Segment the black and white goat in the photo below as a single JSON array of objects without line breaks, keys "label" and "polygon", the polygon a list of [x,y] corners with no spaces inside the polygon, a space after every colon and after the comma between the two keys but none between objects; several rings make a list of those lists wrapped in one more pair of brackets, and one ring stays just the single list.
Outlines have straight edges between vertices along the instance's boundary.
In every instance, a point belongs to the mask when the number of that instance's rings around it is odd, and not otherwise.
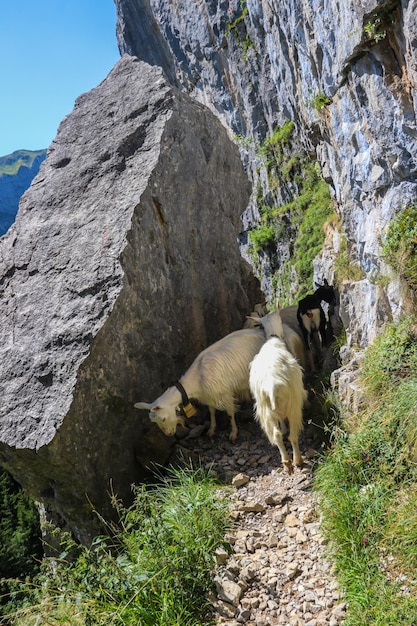
[{"label": "black and white goat", "polygon": [[320,335],[322,347],[328,344],[326,329],[326,317],[320,302],[325,301],[330,305],[334,303],[336,298],[334,287],[328,284],[326,278],[323,285],[319,285],[314,294],[308,295],[298,302],[297,319],[303,334],[304,341],[308,350],[312,348],[313,333],[318,332]]}]

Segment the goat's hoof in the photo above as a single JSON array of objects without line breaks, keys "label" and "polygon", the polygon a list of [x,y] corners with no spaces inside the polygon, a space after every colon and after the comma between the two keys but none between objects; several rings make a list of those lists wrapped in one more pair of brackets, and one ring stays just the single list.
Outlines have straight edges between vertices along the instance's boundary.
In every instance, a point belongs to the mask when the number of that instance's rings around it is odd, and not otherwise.
[{"label": "goat's hoof", "polygon": [[289,461],[283,461],[283,465],[285,469],[289,475],[293,474],[294,470],[293,465],[291,460],[287,460]]},{"label": "goat's hoof", "polygon": [[302,467],[304,463],[304,461],[303,457],[298,458],[300,459],[294,460],[294,464],[298,467]]},{"label": "goat's hoof", "polygon": [[215,435],[215,431],[213,431],[209,430],[208,433],[208,437],[211,439],[213,439]]},{"label": "goat's hoof", "polygon": [[232,433],[229,437],[229,441],[233,444],[236,444],[237,440],[237,434],[233,434],[232,436]]}]

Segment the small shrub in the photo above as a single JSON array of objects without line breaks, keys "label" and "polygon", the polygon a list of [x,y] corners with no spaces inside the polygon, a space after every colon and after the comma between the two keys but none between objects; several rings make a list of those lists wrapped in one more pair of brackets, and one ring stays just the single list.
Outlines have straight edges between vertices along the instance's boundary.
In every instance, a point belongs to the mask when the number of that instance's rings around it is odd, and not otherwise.
[{"label": "small shrub", "polygon": [[275,239],[275,231],[274,227],[270,224],[264,224],[266,225],[261,225],[250,231],[249,235],[255,251],[259,253],[259,252],[264,251],[271,246],[273,246]]},{"label": "small shrub", "polygon": [[319,92],[314,95],[310,103],[313,108],[319,112],[320,112],[327,106],[331,104],[331,99],[323,94],[324,93]]},{"label": "small shrub", "polygon": [[[313,260],[320,251],[325,240],[324,225],[333,212],[332,202],[328,185],[321,177],[318,165],[299,152],[291,154],[292,141],[296,125],[289,119],[282,127],[276,128],[271,136],[264,141],[258,152],[263,166],[267,170],[269,191],[268,204],[265,203],[263,187],[258,184],[257,199],[262,222],[249,233],[255,264],[259,262],[259,254],[264,251],[269,257],[273,271],[271,279],[282,306],[286,306],[310,292],[313,281]],[[285,204],[273,203],[276,194],[282,203],[282,197],[293,197],[291,201]]]},{"label": "small shrub", "polygon": [[271,136],[266,139],[260,148],[259,154],[264,158],[266,167],[274,166],[281,163],[284,153],[284,149],[289,143],[295,128],[295,124],[292,120],[288,120],[280,127],[276,127]]},{"label": "small shrub", "polygon": [[246,0],[240,0],[240,6],[239,8],[240,12],[238,16],[233,20],[229,20],[227,23],[225,33],[226,37],[229,33],[233,32],[238,42],[239,40],[238,25],[244,23],[245,19],[249,12],[248,8],[246,5]]},{"label": "small shrub", "polygon": [[295,257],[294,264],[300,284],[305,291],[305,296],[310,290],[310,286],[312,282],[312,270],[314,258],[318,255],[324,244],[325,236],[323,227],[332,212],[332,204],[328,186],[321,177],[317,167],[312,167],[310,171],[304,187],[304,193],[308,198],[299,229],[299,233],[296,239],[294,247]]},{"label": "small shrub", "polygon": [[367,40],[377,43],[386,37],[389,26],[395,21],[395,14],[397,10],[397,2],[395,1],[390,2],[381,8],[378,8],[369,19],[362,29]]}]

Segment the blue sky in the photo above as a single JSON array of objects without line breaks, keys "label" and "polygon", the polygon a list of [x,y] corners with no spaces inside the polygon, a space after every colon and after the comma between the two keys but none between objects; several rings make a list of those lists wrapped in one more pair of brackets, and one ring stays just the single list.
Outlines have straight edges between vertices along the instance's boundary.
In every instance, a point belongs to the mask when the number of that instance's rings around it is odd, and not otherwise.
[{"label": "blue sky", "polygon": [[49,146],[56,134],[59,123],[73,108],[75,100],[81,94],[92,89],[103,80],[120,57],[115,34],[116,12],[113,0],[0,0],[0,157],[19,149],[38,150]]}]

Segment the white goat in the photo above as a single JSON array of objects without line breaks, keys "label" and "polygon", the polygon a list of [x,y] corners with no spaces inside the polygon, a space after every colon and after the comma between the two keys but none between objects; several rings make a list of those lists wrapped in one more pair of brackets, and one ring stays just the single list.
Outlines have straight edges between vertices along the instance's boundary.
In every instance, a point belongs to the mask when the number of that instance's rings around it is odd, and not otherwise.
[{"label": "white goat", "polygon": [[[286,309],[280,309],[283,332],[283,337],[288,349],[297,360],[305,371],[307,364],[310,364],[310,359],[306,355],[307,351],[303,339],[296,317],[297,307],[289,307]],[[247,318],[243,328],[259,328],[263,326],[262,319],[268,317],[265,304],[259,304],[254,307],[255,309]],[[288,316],[287,311],[294,309]],[[276,315],[273,312],[271,316]]]},{"label": "white goat", "polygon": [[173,436],[179,423],[184,424],[184,419],[181,413],[190,418],[192,414],[192,398],[209,407],[211,423],[208,436],[214,436],[216,426],[215,409],[226,411],[231,422],[230,442],[236,442],[238,431],[235,419],[236,403],[240,401],[247,401],[251,399],[249,387],[249,364],[265,342],[266,338],[263,329],[243,329],[231,333],[213,344],[200,353],[186,372],[180,379],[180,390],[175,386],[169,388],[152,403],[139,402],[133,405],[137,408],[150,410],[150,420],[155,422],[166,435]]},{"label": "white goat", "polygon": [[303,427],[303,406],[307,398],[307,394],[303,384],[303,371],[300,365],[287,348],[283,339],[284,333],[278,306],[277,310],[261,319],[267,339],[251,363],[249,382],[250,390],[255,402],[256,417],[267,436],[271,444],[275,444],[279,448],[283,464],[289,474],[293,473],[293,466],[283,440],[284,421],[288,419],[289,431],[288,438],[292,445],[294,465],[301,466],[303,461],[299,448],[298,439]]},{"label": "white goat", "polygon": [[283,325],[285,342],[290,352],[297,360],[303,369],[305,374],[309,374],[315,370],[313,356],[311,351],[307,349],[300,326],[297,319],[298,306],[291,306],[280,309],[281,320]]}]

